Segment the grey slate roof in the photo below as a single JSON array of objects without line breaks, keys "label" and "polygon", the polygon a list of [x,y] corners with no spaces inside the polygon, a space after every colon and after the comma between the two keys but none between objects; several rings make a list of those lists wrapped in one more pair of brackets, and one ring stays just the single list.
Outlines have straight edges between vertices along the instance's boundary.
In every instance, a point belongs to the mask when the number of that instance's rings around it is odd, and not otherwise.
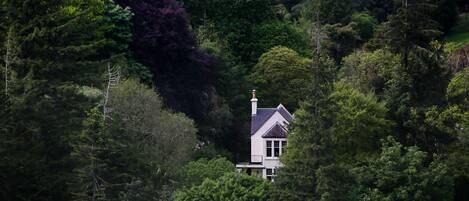
[{"label": "grey slate roof", "polygon": [[277,108],[280,114],[290,123],[293,121],[293,117],[292,116],[286,109],[283,105],[279,105]]},{"label": "grey slate roof", "polygon": [[288,122],[289,123],[291,123],[293,119],[292,115],[287,111],[283,105],[280,105],[276,108],[258,108],[257,111],[257,115],[251,117],[251,135],[252,135],[259,130],[262,126],[274,113],[278,111]]},{"label": "grey slate roof", "polygon": [[278,123],[277,123],[269,129],[266,133],[261,136],[264,138],[286,138],[287,136],[287,131],[283,126]]}]

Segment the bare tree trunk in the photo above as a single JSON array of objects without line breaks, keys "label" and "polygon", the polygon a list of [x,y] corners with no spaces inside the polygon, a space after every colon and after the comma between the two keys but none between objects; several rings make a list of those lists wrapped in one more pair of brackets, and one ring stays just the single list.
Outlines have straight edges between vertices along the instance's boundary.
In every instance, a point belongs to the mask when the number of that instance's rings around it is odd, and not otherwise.
[{"label": "bare tree trunk", "polygon": [[107,66],[108,68],[108,82],[105,94],[104,94],[103,113],[103,120],[107,120],[106,119],[108,112],[107,103],[108,105],[110,91],[111,87],[117,84],[119,84],[118,83],[120,79],[120,74],[119,69],[118,67],[112,68],[110,63],[109,61]]},{"label": "bare tree trunk", "polygon": [[11,85],[11,80],[10,80],[12,76],[11,70],[12,64],[16,61],[17,57],[18,49],[15,34],[14,27],[10,26],[7,33],[6,37],[5,46],[6,51],[4,57],[4,75],[5,73],[4,78],[5,85],[4,92],[7,97],[9,93],[9,89]]},{"label": "bare tree trunk", "polygon": [[311,26],[309,33],[310,37],[310,45],[313,46],[317,56],[321,55],[322,47],[322,42],[327,36],[322,28],[322,26],[320,16],[320,11],[322,4],[321,0],[317,0],[312,6],[315,7],[316,13],[315,19],[312,19]]},{"label": "bare tree trunk", "polygon": [[13,30],[14,29],[10,28],[7,34],[6,43],[5,64],[4,78],[5,84],[5,95],[8,96],[8,84],[9,68],[11,61],[11,53],[12,53],[11,49],[12,43],[11,45],[12,35]]}]

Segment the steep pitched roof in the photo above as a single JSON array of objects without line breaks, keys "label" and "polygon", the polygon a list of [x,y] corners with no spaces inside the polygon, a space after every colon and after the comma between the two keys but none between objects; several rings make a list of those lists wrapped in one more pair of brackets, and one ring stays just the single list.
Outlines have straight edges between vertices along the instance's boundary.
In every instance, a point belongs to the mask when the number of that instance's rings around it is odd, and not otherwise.
[{"label": "steep pitched roof", "polygon": [[278,111],[288,122],[288,123],[292,123],[293,117],[284,106],[280,104],[277,108],[258,108],[257,110],[257,114],[251,118],[251,135],[252,135],[259,130],[262,126],[274,113]]},{"label": "steep pitched roof", "polygon": [[278,110],[275,108],[258,108],[257,110],[257,114],[251,117],[251,135],[253,135],[272,115]]},{"label": "steep pitched roof", "polygon": [[283,126],[278,123],[277,123],[269,129],[266,133],[261,136],[264,138],[286,138],[287,136],[287,131]]},{"label": "steep pitched roof", "polygon": [[293,121],[293,117],[287,109],[281,104],[277,107],[277,109],[282,116],[290,123]]}]

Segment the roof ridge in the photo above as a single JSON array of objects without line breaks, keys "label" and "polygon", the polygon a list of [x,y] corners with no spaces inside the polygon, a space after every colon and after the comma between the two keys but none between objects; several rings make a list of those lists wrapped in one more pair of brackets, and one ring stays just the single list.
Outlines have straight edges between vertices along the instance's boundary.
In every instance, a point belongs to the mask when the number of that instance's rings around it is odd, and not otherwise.
[{"label": "roof ridge", "polygon": [[277,107],[277,109],[283,108],[289,115],[293,117],[293,116],[284,105],[280,103]]}]

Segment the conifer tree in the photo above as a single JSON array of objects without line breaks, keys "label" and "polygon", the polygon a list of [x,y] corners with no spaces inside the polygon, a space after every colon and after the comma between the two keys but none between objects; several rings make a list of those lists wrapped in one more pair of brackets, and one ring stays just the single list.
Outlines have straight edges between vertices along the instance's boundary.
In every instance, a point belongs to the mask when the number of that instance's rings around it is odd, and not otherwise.
[{"label": "conifer tree", "polygon": [[[289,136],[287,151],[283,156],[282,160],[285,165],[279,172],[278,180],[276,178],[276,188],[278,192],[278,196],[273,196],[283,200],[313,200],[319,198],[316,188],[318,184],[316,172],[320,167],[329,164],[331,159],[328,150],[330,142],[328,138],[330,134],[334,119],[334,104],[329,97],[333,90],[333,84],[336,75],[334,62],[322,53],[321,46],[323,38],[320,14],[315,15],[317,16],[312,16],[312,28],[310,32],[311,45],[315,51],[311,64],[312,77],[307,90],[305,101],[300,104],[300,108],[295,114],[294,126]],[[318,1],[311,5],[320,9],[322,5],[321,1]]]},{"label": "conifer tree", "polygon": [[439,144],[452,141],[451,136],[445,134],[429,128],[424,121],[426,112],[429,106],[443,104],[446,87],[449,81],[448,74],[443,66],[442,46],[436,41],[441,34],[439,30],[440,26],[432,17],[432,13],[437,7],[434,1],[430,0],[402,0],[396,3],[397,8],[394,14],[389,17],[389,21],[385,23],[385,38],[390,49],[401,56],[402,75],[399,81],[390,84],[389,88],[385,94],[387,100],[391,118],[397,122],[396,133],[398,133],[400,142],[407,145],[417,145],[427,152],[433,153],[437,152]]},{"label": "conifer tree", "polygon": [[331,156],[328,152],[330,142],[328,138],[330,134],[334,119],[334,103],[330,100],[329,96],[332,92],[335,73],[334,63],[329,59],[318,55],[312,64],[313,72],[313,80],[308,88],[307,100],[302,103],[300,108],[295,114],[294,127],[289,136],[289,142],[286,154],[282,157],[285,167],[279,170],[279,176],[276,182],[280,200],[313,200],[319,197],[316,191],[317,183],[316,172],[321,166],[329,164],[331,160]]},{"label": "conifer tree", "polygon": [[[3,30],[14,30],[8,39],[14,37],[17,45],[16,60],[9,65],[9,75],[15,74],[14,85],[10,85],[8,89],[10,118],[11,125],[6,135],[0,136],[0,146],[2,150],[1,167],[2,180],[0,194],[3,200],[69,200],[70,195],[66,185],[72,166],[69,156],[71,150],[70,143],[71,137],[80,131],[85,113],[92,104],[80,93],[81,86],[88,85],[99,86],[101,74],[106,69],[102,62],[109,55],[103,56],[99,54],[101,48],[108,42],[104,35],[106,25],[103,20],[103,0],[94,0],[74,1],[70,0],[60,1],[49,1],[35,0],[25,1],[1,0],[0,5],[8,7],[0,15]],[[6,53],[9,45],[4,45],[7,40],[3,37],[0,52]]]},{"label": "conifer tree", "polygon": [[84,122],[84,128],[82,132],[78,137],[77,141],[74,145],[72,156],[77,159],[76,167],[74,171],[75,176],[70,183],[73,200],[80,201],[102,201],[106,200],[106,195],[107,185],[111,184],[107,177],[109,175],[110,169],[106,163],[106,158],[109,154],[107,149],[111,147],[113,143],[110,139],[106,132],[106,128],[103,117],[98,108],[95,108],[88,112],[88,117]]},{"label": "conifer tree", "polygon": [[430,42],[438,37],[442,33],[438,30],[439,26],[438,23],[431,18],[431,11],[436,9],[436,5],[430,0],[400,0],[397,5],[397,9],[395,13],[389,17],[389,20],[386,24],[386,38],[390,47],[396,52],[400,53],[402,57],[402,62],[405,69],[412,67],[412,64],[410,60],[411,54],[415,53],[419,55],[428,54],[430,49]]}]

